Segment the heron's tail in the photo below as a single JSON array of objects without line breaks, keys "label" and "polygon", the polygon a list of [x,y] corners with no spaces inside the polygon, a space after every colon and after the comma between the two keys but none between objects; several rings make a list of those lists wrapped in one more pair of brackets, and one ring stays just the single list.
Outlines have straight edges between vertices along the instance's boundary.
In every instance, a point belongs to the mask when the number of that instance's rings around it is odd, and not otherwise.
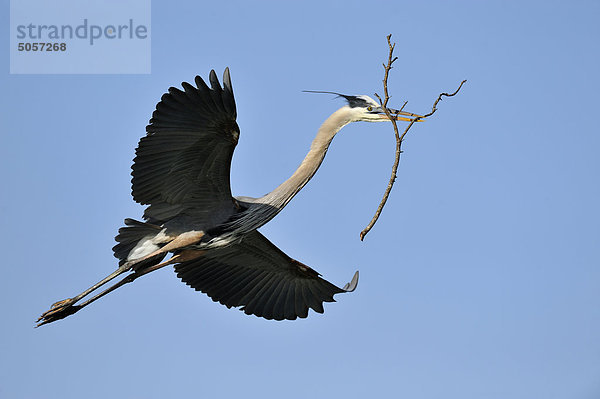
[{"label": "heron's tail", "polygon": [[[127,261],[127,257],[139,242],[143,239],[150,236],[152,237],[157,235],[162,230],[161,227],[153,224],[141,222],[133,219],[127,218],[124,222],[126,226],[119,229],[118,234],[114,239],[119,243],[113,247],[114,256],[119,259],[119,265],[123,265]],[[143,265],[135,265],[139,267]]]}]

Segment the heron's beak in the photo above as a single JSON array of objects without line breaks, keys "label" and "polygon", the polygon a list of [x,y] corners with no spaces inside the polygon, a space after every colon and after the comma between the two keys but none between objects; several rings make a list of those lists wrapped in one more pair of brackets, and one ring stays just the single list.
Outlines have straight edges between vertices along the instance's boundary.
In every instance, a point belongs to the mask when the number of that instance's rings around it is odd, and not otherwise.
[{"label": "heron's beak", "polygon": [[[404,121],[411,122],[416,119],[416,122],[420,122],[424,121],[424,117],[420,115],[404,111],[397,110],[388,108],[393,118],[398,121]],[[383,119],[389,120],[389,119],[385,113],[382,113],[378,115]],[[408,116],[406,117],[402,117],[399,115]],[[411,117],[412,118],[407,118],[407,117]]]}]

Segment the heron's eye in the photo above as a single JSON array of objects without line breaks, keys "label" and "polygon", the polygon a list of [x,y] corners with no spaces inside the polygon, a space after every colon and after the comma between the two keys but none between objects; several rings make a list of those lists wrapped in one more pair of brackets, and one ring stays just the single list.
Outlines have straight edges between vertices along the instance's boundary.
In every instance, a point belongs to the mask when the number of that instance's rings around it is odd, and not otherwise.
[{"label": "heron's eye", "polygon": [[372,106],[368,106],[367,109],[370,113],[373,109],[373,107]]}]

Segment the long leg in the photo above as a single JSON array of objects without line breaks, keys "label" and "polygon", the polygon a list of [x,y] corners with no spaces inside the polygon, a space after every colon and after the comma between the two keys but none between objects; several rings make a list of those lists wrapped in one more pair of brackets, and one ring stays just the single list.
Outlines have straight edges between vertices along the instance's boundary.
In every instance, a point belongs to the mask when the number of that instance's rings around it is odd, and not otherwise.
[{"label": "long leg", "polygon": [[38,318],[37,322],[47,320],[51,320],[38,324],[38,326],[48,322],[60,319],[76,312],[79,308],[73,306],[84,297],[123,273],[130,270],[136,265],[151,258],[161,256],[161,258],[170,251],[176,250],[196,243],[200,241],[205,234],[201,231],[190,231],[179,235],[170,242],[159,249],[143,257],[126,262],[115,271],[94,285],[73,298],[70,298],[54,303],[49,310],[45,312]]},{"label": "long leg", "polygon": [[[134,261],[126,262],[113,272],[83,292],[71,298],[59,301],[53,304],[50,309],[42,314],[38,320],[39,321],[52,313],[56,313],[62,308],[72,306],[91,293],[120,275],[132,269],[134,265],[135,265],[152,257],[148,256]],[[160,253],[154,254],[154,253],[150,255],[156,256],[165,255]],[[158,259],[159,262],[162,259]]]},{"label": "long leg", "polygon": [[95,285],[73,298],[55,303],[50,310],[41,315],[38,321],[37,327],[66,317],[75,313],[91,303],[122,286],[133,281],[142,276],[171,264],[178,263],[194,259],[202,255],[205,251],[193,250],[185,250],[166,261],[140,270],[128,275],[115,284],[103,291],[78,305],[76,303],[84,297],[101,286],[125,272],[131,269],[130,265],[125,264]]},{"label": "long leg", "polygon": [[[60,314],[62,310],[72,306],[81,299],[97,289],[120,275],[125,272],[129,271],[132,266],[126,263],[100,281],[81,293],[71,298],[59,301],[53,304],[49,310],[45,312],[38,318],[37,322],[51,318],[54,315]],[[70,314],[65,314],[66,312],[61,313],[65,315],[61,318],[68,316]],[[37,326],[44,324],[46,323],[41,323]],[[53,322],[56,319],[52,319]]]},{"label": "long leg", "polygon": [[205,252],[200,250],[185,250],[174,256],[168,260],[159,264],[155,265],[149,267],[133,273],[125,277],[117,283],[91,298],[77,306],[82,308],[120,287],[135,280],[140,277],[169,265],[176,263],[179,263],[195,259],[201,256]]}]

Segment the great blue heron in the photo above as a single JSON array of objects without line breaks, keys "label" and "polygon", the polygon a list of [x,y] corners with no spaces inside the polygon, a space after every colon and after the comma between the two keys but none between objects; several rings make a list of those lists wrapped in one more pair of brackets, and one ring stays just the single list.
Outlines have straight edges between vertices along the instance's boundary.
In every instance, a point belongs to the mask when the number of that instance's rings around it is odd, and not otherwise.
[{"label": "great blue heron", "polygon": [[[230,163],[240,132],[236,119],[236,107],[228,68],[224,71],[222,88],[213,69],[209,74],[210,89],[200,76],[195,78],[196,87],[184,82],[183,91],[172,87],[161,98],[146,129],[147,135],[140,140],[132,168],[132,194],[135,201],[148,206],[144,213],[145,223],[128,218],[116,237],[117,245],[112,249],[119,260],[118,269],[79,295],[56,303],[38,319],[38,326],[64,318],[119,287],[157,269],[173,264],[178,277],[186,284],[228,307],[240,307],[245,313],[276,320],[306,318],[310,309],[323,313],[323,302],[332,302],[335,294],[354,291],[358,281],[358,271],[347,285],[340,288],[323,279],[315,270],[287,256],[257,230],[279,213],[313,176],[321,164],[336,133],[348,123],[360,121],[376,122],[389,120],[381,106],[368,96],[353,96],[333,93],[346,99],[348,104],[334,112],[320,127],[307,155],[293,175],[268,194],[260,198],[232,197],[230,186]],[[126,271],[130,273],[119,282],[83,302],[83,298]],[[421,115],[392,110],[394,120],[408,121]],[[168,253],[172,254],[171,258],[161,263]]]}]

